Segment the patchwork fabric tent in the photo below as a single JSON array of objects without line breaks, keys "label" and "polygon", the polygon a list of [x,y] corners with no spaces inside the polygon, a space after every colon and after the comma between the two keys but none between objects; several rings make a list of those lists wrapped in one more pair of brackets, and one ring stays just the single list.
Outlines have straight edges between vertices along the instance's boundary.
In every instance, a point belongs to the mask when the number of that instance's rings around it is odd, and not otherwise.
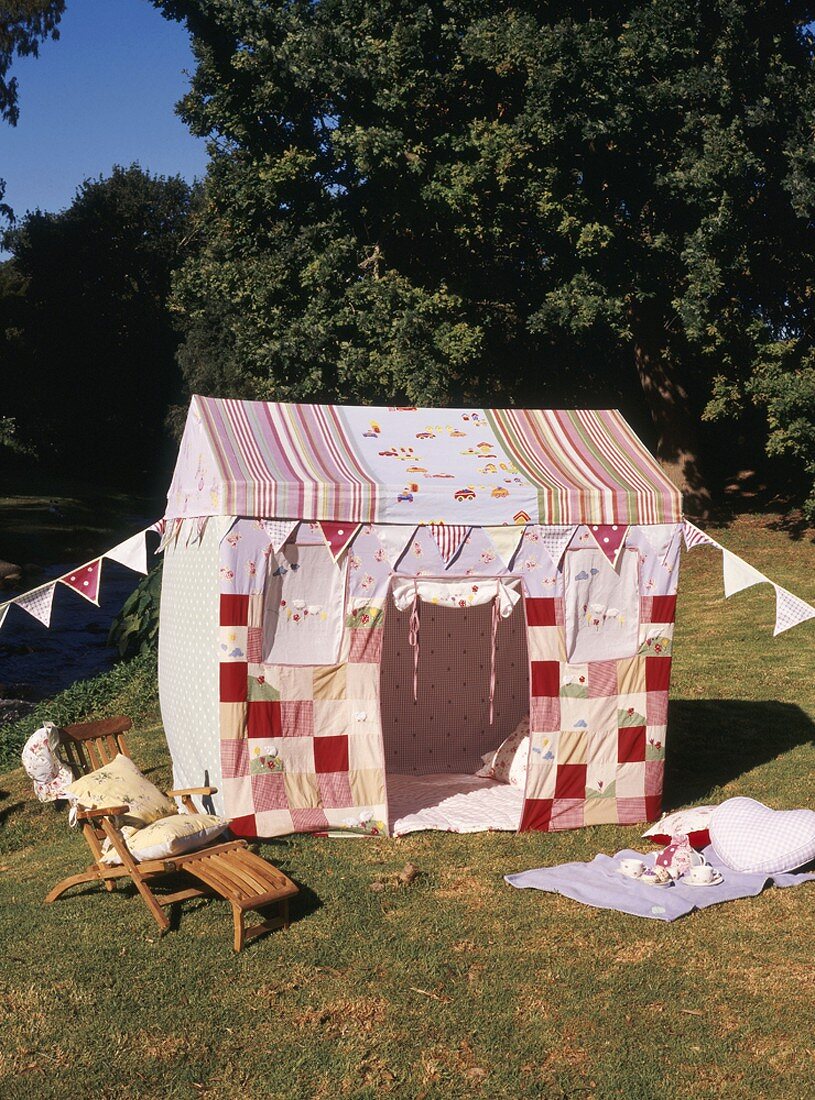
[{"label": "patchwork fabric tent", "polygon": [[[550,411],[341,407],[242,402],[193,397],[167,504],[159,656],[160,704],[178,786],[217,785],[217,805],[241,836],[344,830],[379,834],[436,824],[453,796],[465,810],[449,827],[555,830],[597,823],[654,821],[660,813],[673,627],[682,523],[680,494],[618,413],[605,410]],[[528,712],[531,728],[525,790],[473,776],[485,751],[495,748]]]}]

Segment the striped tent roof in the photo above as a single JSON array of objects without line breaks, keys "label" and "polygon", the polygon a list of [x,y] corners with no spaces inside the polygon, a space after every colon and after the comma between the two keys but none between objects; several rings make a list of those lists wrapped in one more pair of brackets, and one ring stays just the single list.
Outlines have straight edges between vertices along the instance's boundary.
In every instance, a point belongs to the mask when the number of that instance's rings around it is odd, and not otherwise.
[{"label": "striped tent roof", "polygon": [[403,524],[451,523],[484,526],[507,524],[668,523],[681,520],[681,494],[616,410],[519,410],[333,406],[252,402],[196,397],[192,399],[168,500],[167,518],[221,515]]}]

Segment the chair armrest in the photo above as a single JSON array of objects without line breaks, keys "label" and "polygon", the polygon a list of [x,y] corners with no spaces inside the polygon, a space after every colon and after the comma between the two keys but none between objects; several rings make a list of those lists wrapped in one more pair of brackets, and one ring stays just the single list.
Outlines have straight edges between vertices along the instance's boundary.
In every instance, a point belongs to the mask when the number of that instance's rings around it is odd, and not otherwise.
[{"label": "chair armrest", "polygon": [[210,786],[192,788],[171,790],[166,793],[168,797],[197,795],[202,796],[210,795],[218,793],[218,788]]},{"label": "chair armrest", "polygon": [[77,820],[85,820],[92,819],[96,817],[113,817],[122,815],[128,813],[130,809],[129,803],[106,807],[101,807],[93,809],[83,808],[78,808],[76,815]]}]

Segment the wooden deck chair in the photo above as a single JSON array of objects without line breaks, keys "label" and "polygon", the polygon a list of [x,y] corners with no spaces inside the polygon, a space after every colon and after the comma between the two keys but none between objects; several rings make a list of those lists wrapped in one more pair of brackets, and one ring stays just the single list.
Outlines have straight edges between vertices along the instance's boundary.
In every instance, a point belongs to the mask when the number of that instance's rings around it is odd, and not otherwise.
[{"label": "wooden deck chair", "polygon": [[[120,805],[79,811],[76,816],[95,861],[85,871],[69,876],[54,887],[43,900],[49,904],[75,885],[100,881],[107,891],[113,891],[118,879],[131,879],[163,934],[170,927],[170,919],[164,910],[175,903],[194,897],[219,895],[230,903],[233,915],[235,951],[240,951],[246,942],[265,932],[289,925],[288,904],[299,888],[273,865],[251,852],[245,840],[216,843],[183,855],[137,862],[131,854],[116,822],[117,815],[127,814],[129,806]],[[117,717],[88,723],[68,726],[60,731],[60,740],[64,753],[76,776],[85,775],[109,762],[119,753],[130,756],[123,736],[133,725],[128,717]],[[160,876],[176,875],[182,872],[197,881],[170,894],[154,895],[150,885]],[[192,796],[206,796],[218,792],[212,786],[166,792],[169,797],[179,796],[187,812],[199,813]],[[247,929],[244,920],[246,912],[273,906],[277,912]],[[121,866],[111,866],[102,861],[102,844],[108,839],[121,860]]]}]

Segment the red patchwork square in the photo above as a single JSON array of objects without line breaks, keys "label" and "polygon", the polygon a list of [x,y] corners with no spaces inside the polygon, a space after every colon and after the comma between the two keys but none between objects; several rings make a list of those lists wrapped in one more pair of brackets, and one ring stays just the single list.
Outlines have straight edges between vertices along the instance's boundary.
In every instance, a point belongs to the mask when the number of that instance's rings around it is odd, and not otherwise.
[{"label": "red patchwork square", "polygon": [[249,701],[248,706],[247,723],[248,737],[253,738],[274,738],[282,736],[281,712],[281,704],[277,701],[267,701]]},{"label": "red patchwork square", "polygon": [[347,735],[317,737],[313,738],[315,767],[316,773],[339,772],[347,772],[349,767],[348,739]]},{"label": "red patchwork square", "polygon": [[664,760],[658,760],[656,761],[647,761],[645,765],[645,784],[644,791],[646,798],[653,797],[661,797],[663,788],[664,768]]},{"label": "red patchwork square", "polygon": [[618,695],[617,661],[611,660],[609,661],[593,661],[588,664],[588,698],[596,698],[614,696]]},{"label": "red patchwork square", "polygon": [[563,830],[583,827],[585,823],[584,811],[585,803],[583,798],[572,798],[560,799],[556,798],[553,803],[551,825],[551,830]]},{"label": "red patchwork square", "polygon": [[222,662],[220,666],[220,701],[224,703],[243,702],[247,700],[248,665],[244,662]]},{"label": "red patchwork square", "polygon": [[284,777],[282,773],[251,775],[251,783],[253,803],[256,813],[284,809],[288,809],[288,800],[286,794]]},{"label": "red patchwork square", "polygon": [[328,820],[322,809],[316,808],[309,808],[305,809],[291,809],[294,832],[316,832],[325,831],[330,828]]},{"label": "red patchwork square", "polygon": [[381,659],[383,630],[379,628],[366,629],[360,628],[350,630],[350,638],[349,663],[379,663]]},{"label": "red patchwork square", "polygon": [[261,628],[249,626],[247,632],[247,659],[250,664],[261,664],[263,659],[262,644],[263,633]]},{"label": "red patchwork square", "polygon": [[646,719],[649,726],[663,726],[667,724],[668,718],[668,708],[669,700],[667,691],[651,691],[646,694]]},{"label": "red patchwork square", "polygon": [[253,814],[230,819],[230,831],[237,837],[245,837],[250,838],[258,836],[255,815]]},{"label": "red patchwork square", "polygon": [[668,691],[670,681],[671,657],[646,657],[646,692]]},{"label": "red patchwork square", "polygon": [[553,799],[526,799],[522,819],[519,829],[520,832],[531,831],[549,831],[553,804]]},{"label": "red patchwork square", "polygon": [[647,796],[645,800],[645,820],[649,822],[657,821],[661,815],[662,805],[662,797],[661,793],[659,795]]},{"label": "red patchwork square", "polygon": [[533,696],[542,697],[552,697],[559,696],[560,684],[560,666],[558,661],[531,661],[531,692]]},{"label": "red patchwork square", "polygon": [[638,797],[617,798],[617,811],[619,824],[634,824],[643,822],[652,819],[647,817],[646,799]]},{"label": "red patchwork square", "polygon": [[653,597],[649,596],[645,596],[640,598],[640,619],[641,623],[650,623],[652,620]]},{"label": "red patchwork square", "polygon": [[619,764],[645,761],[646,755],[646,726],[623,728],[618,729],[618,751],[617,760]]},{"label": "red patchwork square", "polygon": [[557,626],[557,618],[554,598],[535,598],[529,597],[526,602],[527,625],[532,627]]},{"label": "red patchwork square", "polygon": [[676,595],[671,596],[653,596],[650,621],[654,623],[662,623],[669,624],[675,622],[676,602]]},{"label": "red patchwork square", "polygon": [[221,594],[220,599],[220,626],[246,626],[248,622],[249,610],[249,595]]},{"label": "red patchwork square", "polygon": [[281,736],[286,737],[303,736],[314,736],[313,702],[309,700],[280,701],[281,725]]},{"label": "red patchwork square", "polygon": [[584,799],[586,792],[586,784],[587,764],[562,764],[557,766],[556,776],[555,799]]},{"label": "red patchwork square", "polygon": [[321,803],[324,808],[349,808],[353,806],[355,801],[351,791],[349,780],[347,772],[331,772],[317,773],[317,783]]},{"label": "red patchwork square", "polygon": [[561,721],[561,708],[559,696],[553,697],[538,697],[532,696],[530,710],[530,721],[532,730],[538,732],[555,732],[560,729]]},{"label": "red patchwork square", "polygon": [[249,765],[248,748],[248,742],[244,739],[237,740],[225,739],[220,741],[220,753],[222,773],[222,778],[237,778],[247,774]]}]

